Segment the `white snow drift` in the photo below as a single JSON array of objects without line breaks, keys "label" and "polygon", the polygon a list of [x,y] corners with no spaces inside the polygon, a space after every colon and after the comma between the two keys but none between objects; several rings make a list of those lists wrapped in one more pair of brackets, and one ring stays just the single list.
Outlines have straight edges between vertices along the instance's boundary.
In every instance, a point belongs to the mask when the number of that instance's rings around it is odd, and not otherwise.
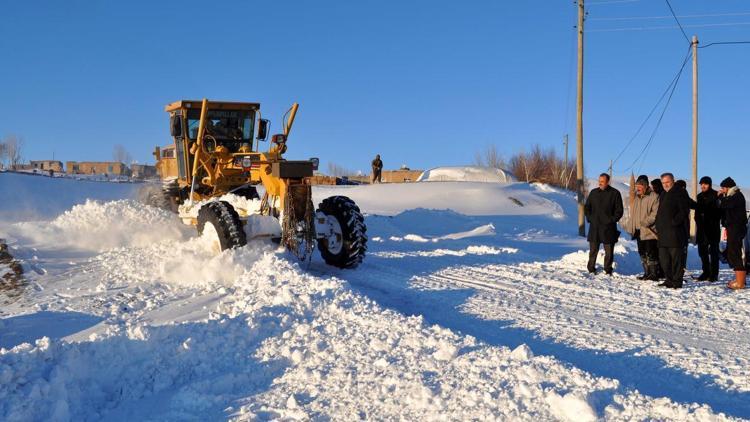
[{"label": "white snow drift", "polygon": [[496,183],[512,183],[516,181],[510,172],[505,170],[490,167],[468,166],[451,166],[447,167],[438,167],[423,172],[416,181],[421,182],[444,182],[448,181],[457,182],[473,182]]}]

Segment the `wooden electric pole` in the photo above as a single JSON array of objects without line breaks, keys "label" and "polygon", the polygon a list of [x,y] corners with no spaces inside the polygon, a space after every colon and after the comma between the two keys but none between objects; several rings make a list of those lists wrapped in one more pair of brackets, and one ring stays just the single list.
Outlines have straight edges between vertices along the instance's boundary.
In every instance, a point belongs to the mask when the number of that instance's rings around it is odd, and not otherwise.
[{"label": "wooden electric pole", "polygon": [[585,13],[584,0],[578,0],[578,55],[577,78],[577,161],[576,169],[577,175],[578,226],[578,231],[580,236],[586,236],[585,226],[584,205],[585,190],[583,160],[583,85],[584,45],[584,27]]},{"label": "wooden electric pole", "polygon": [[[693,110],[692,133],[692,198],[697,201],[698,185],[698,44],[699,42],[697,36],[692,36],[693,68]],[[696,240],[696,226],[694,222],[694,218],[691,218],[690,231],[691,239]],[[691,216],[694,215],[694,211],[691,211]]]}]

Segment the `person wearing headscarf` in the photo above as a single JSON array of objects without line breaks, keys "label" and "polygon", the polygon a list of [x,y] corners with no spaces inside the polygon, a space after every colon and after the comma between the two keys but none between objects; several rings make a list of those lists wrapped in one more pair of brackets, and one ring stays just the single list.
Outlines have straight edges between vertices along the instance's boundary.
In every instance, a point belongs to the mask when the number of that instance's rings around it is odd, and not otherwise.
[{"label": "person wearing headscarf", "polygon": [[719,195],[719,207],[722,213],[721,222],[726,229],[727,237],[727,243],[726,254],[728,263],[735,270],[735,279],[726,286],[732,290],[745,289],[747,263],[743,241],[747,233],[747,223],[748,223],[745,197],[737,186],[735,182],[731,177],[727,177],[720,184],[721,189]]}]

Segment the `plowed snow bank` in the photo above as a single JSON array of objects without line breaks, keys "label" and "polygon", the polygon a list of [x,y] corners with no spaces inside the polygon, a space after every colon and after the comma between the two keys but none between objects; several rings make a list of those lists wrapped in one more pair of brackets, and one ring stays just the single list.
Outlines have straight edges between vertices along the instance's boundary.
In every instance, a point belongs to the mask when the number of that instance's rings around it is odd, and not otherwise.
[{"label": "plowed snow bank", "polygon": [[17,223],[22,234],[36,242],[51,245],[67,246],[80,249],[96,251],[125,246],[145,246],[158,242],[180,240],[185,237],[186,229],[173,213],[147,206],[132,200],[124,200],[105,202],[88,200],[83,204],[77,205],[48,223],[44,222]]}]

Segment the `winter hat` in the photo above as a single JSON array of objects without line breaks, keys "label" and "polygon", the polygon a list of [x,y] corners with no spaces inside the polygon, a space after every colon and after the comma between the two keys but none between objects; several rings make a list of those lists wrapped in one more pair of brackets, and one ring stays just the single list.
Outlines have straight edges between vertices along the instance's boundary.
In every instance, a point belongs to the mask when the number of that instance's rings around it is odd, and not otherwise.
[{"label": "winter hat", "polygon": [[636,182],[637,185],[640,185],[645,187],[649,187],[649,181],[647,177],[645,178],[643,178],[639,177]]},{"label": "winter hat", "polygon": [[643,180],[645,180],[646,184],[648,184],[649,180],[647,175],[641,175],[637,177],[636,183],[637,183]]},{"label": "winter hat", "polygon": [[710,186],[712,185],[712,181],[711,177],[705,176],[700,179],[699,184],[706,184]]},{"label": "winter hat", "polygon": [[728,177],[722,181],[720,185],[723,188],[730,188],[735,187],[737,186],[735,182],[731,177]]}]

